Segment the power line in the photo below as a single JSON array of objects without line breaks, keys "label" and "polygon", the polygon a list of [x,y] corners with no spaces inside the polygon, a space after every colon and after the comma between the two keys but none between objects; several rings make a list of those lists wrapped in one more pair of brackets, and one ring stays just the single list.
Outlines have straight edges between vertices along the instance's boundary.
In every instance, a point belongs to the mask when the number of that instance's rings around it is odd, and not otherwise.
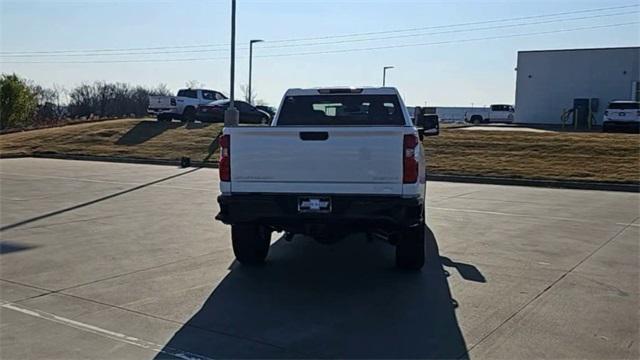
[{"label": "power line", "polygon": [[353,39],[307,44],[290,44],[274,46],[261,46],[261,49],[282,48],[306,46],[331,45],[347,43],[361,42],[381,40],[398,39],[402,38],[437,35],[475,31],[494,30],[498,29],[509,28],[520,26],[527,26],[560,22],[581,20],[617,16],[635,14],[639,13],[639,11],[634,11],[630,12],[622,12],[610,14],[595,15],[582,17],[557,19],[522,23],[513,24],[497,25],[486,27],[481,27],[465,29],[459,29],[425,33],[394,35],[382,37],[358,39]]},{"label": "power line", "polygon": [[[627,15],[637,14],[637,11],[612,13],[570,18],[555,19],[531,22],[526,22],[514,24],[500,25],[462,29],[449,30],[436,32],[398,35],[370,38],[352,39],[305,44],[290,44],[271,46],[261,46],[261,49],[268,49],[315,46],[344,44],[349,43],[374,41],[436,35],[476,31],[492,30],[522,26],[528,26],[561,22],[582,20]],[[211,50],[205,49],[197,50],[160,51],[144,52],[100,53],[74,54],[60,54],[42,55],[38,54],[16,55],[4,55],[0,54],[0,57],[11,58],[55,57],[68,57],[119,56],[142,55],[175,54],[202,53],[228,51],[227,49],[215,49]]]},{"label": "power line", "polygon": [[455,24],[420,27],[392,30],[370,32],[356,33],[340,35],[333,35],[314,37],[292,39],[272,40],[268,41],[271,43],[295,41],[322,40],[332,38],[340,38],[356,36],[374,35],[392,33],[406,32],[444,28],[473,25],[477,25],[508,21],[513,21],[531,19],[557,16],[584,13],[595,12],[628,8],[639,7],[639,3],[632,5],[628,5],[612,7],[588,9],[555,13],[519,17],[515,17],[491,20],[487,20]]},{"label": "power line", "polygon": [[[261,49],[284,48],[342,44],[347,43],[372,41],[434,35],[475,31],[493,30],[518,26],[527,26],[560,22],[581,20],[633,14],[637,14],[638,10],[631,12],[622,12],[610,14],[588,16],[584,17],[557,19],[515,24],[473,28],[442,31],[438,32],[398,35],[373,38],[357,39],[353,39],[337,41],[306,44],[292,44],[273,46],[262,46]],[[27,55],[0,55],[0,57],[65,57],[88,56],[117,56],[140,55],[171,54],[201,53],[208,52],[229,51],[226,49],[204,50],[200,50],[172,51],[139,52],[137,53],[118,53],[96,54],[69,54],[37,55],[33,54]]]},{"label": "power line", "polygon": [[[332,35],[298,38],[268,40],[268,43],[304,42],[305,41],[335,39],[364,36],[409,32],[475,25],[481,25],[499,22],[514,21],[567,15],[633,8],[640,6],[640,4],[587,9],[546,14],[489,20],[452,24],[432,26],[379,31]],[[100,53],[132,51],[158,50],[177,49],[191,49],[230,46],[227,44],[200,44],[198,45],[182,45],[147,47],[125,48],[90,49],[70,50],[32,51],[22,51],[0,52],[3,55],[53,54],[90,53]],[[224,51],[227,49],[221,49],[217,51]]]},{"label": "power line", "polygon": [[[389,49],[439,45],[500,39],[561,33],[617,27],[640,24],[637,20],[636,22],[609,24],[597,26],[579,27],[538,32],[534,32],[473,38],[442,41],[392,45],[373,47],[345,49],[291,53],[260,55],[254,57],[266,58],[295,56],[316,55],[372,51]],[[162,62],[179,62],[202,61],[228,60],[228,57],[218,57],[216,58],[191,58],[169,59],[142,59],[120,60],[72,61],[4,61],[0,62],[4,64],[92,64],[115,63],[144,63],[149,62],[153,63]]]},{"label": "power line", "polygon": [[269,55],[255,56],[256,57],[276,57],[297,56],[310,55],[331,54],[351,52],[373,51],[378,50],[400,48],[415,47],[433,45],[438,45],[488,40],[512,38],[528,36],[541,35],[588,30],[607,28],[640,24],[640,21],[621,23],[594,26],[562,29],[539,32],[535,32],[495,36],[453,40],[434,42],[403,44],[363,48],[347,49],[343,49],[320,51],[296,53],[270,54]]}]

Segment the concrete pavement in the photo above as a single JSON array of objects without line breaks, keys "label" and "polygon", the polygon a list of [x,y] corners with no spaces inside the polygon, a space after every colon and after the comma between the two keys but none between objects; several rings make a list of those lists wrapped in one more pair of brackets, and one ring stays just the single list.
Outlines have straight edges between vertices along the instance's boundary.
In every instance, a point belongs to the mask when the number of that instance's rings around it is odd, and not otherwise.
[{"label": "concrete pavement", "polygon": [[274,236],[267,265],[250,269],[233,263],[228,228],[212,219],[217,210],[217,172],[212,169],[189,170],[161,166],[39,159],[0,159],[0,357],[4,359],[31,358],[308,358],[331,357],[424,358],[638,358],[640,194],[433,182],[428,184],[428,264],[421,273],[404,273],[393,269],[393,247],[382,243],[369,243],[360,235],[328,247],[300,237],[289,243]]}]

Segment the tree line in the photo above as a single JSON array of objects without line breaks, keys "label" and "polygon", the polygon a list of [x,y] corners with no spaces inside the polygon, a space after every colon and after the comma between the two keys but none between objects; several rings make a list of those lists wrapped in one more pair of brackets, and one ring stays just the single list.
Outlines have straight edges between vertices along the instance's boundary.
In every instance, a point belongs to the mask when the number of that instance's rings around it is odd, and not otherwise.
[{"label": "tree line", "polygon": [[151,88],[115,82],[97,81],[90,84],[83,84],[70,89],[55,86],[51,88],[47,88],[34,83],[15,74],[1,74],[0,79],[0,130],[46,126],[70,119],[92,119],[126,117],[141,117],[146,115],[149,95],[172,95],[170,90],[164,85]]}]

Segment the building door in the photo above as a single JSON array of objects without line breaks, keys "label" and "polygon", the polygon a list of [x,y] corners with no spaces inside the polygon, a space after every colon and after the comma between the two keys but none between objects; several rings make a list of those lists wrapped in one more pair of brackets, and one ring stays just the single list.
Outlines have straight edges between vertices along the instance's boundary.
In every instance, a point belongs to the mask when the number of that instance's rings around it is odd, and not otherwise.
[{"label": "building door", "polygon": [[578,128],[587,128],[589,125],[589,118],[590,112],[589,105],[589,99],[574,99],[574,105],[573,103],[574,113],[574,125]]}]

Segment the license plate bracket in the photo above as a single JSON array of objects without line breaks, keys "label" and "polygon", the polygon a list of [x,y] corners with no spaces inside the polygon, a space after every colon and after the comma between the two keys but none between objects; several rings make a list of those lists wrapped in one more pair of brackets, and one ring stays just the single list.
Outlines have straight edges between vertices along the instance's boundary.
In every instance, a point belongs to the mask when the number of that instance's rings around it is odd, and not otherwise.
[{"label": "license plate bracket", "polygon": [[332,208],[331,203],[331,198],[324,196],[306,196],[302,197],[298,197],[298,213],[330,213]]}]

